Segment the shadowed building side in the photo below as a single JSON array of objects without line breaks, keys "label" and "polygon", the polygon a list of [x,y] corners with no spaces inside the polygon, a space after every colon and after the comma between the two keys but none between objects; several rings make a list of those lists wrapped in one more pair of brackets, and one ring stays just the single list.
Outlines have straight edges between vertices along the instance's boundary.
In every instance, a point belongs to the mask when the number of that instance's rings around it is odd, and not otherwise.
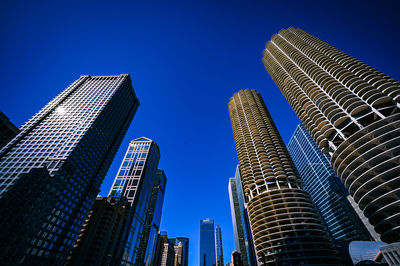
[{"label": "shadowed building side", "polygon": [[2,213],[0,221],[0,261],[19,263],[60,265],[64,263],[97,196],[101,183],[109,168],[138,107],[139,103],[132,86],[130,76],[126,74],[111,76],[82,76],[63,91],[21,127],[21,132],[0,150],[0,213]]},{"label": "shadowed building side", "polygon": [[4,113],[0,111],[0,149],[5,145],[21,131],[9,120],[9,119]]}]

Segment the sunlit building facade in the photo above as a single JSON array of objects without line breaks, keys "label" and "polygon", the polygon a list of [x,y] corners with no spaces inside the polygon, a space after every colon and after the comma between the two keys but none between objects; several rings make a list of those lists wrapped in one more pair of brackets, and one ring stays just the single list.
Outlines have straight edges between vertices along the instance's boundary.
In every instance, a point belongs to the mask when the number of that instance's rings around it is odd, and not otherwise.
[{"label": "sunlit building facade", "polygon": [[189,238],[185,237],[177,237],[173,238],[168,238],[168,241],[174,246],[178,246],[180,242],[182,245],[182,257],[181,262],[182,266],[188,266],[189,258]]},{"label": "sunlit building facade", "polygon": [[349,241],[360,240],[371,241],[371,237],[367,230],[350,204],[347,199],[348,193],[340,181],[331,167],[329,161],[329,157],[321,152],[302,124],[299,124],[296,128],[294,133],[287,146],[289,152],[299,172],[304,184],[304,188],[310,195],[313,201],[316,205],[325,221],[333,237],[337,240],[344,240]]},{"label": "sunlit building facade", "polygon": [[229,194],[231,211],[232,221],[234,233],[235,249],[241,254],[243,265],[246,266],[250,265],[251,266],[256,265],[254,251],[254,247],[252,239],[251,231],[249,225],[247,210],[242,188],[240,174],[239,165],[236,169],[235,177],[229,179],[229,183],[228,190]]},{"label": "sunlit building facade", "polygon": [[315,264],[336,265],[340,262],[330,236],[321,218],[308,193],[302,189],[301,180],[297,171],[260,94],[254,90],[245,89],[234,94],[229,103],[229,110],[238,157],[243,189],[247,202],[249,218],[258,265],[278,264],[297,265],[303,264],[310,265]]},{"label": "sunlit building facade", "polygon": [[130,76],[126,74],[112,76],[82,76],[63,91],[21,127],[21,132],[0,150],[0,228],[0,260],[16,263],[62,265],[65,261],[95,200],[101,184],[129,126],[139,105],[139,103],[132,86]]},{"label": "sunlit building facade", "polygon": [[163,179],[164,175],[156,175],[160,156],[159,146],[149,138],[141,137],[130,142],[129,146],[120,167],[109,194],[117,200],[123,199],[128,201],[130,205],[127,221],[124,231],[124,235],[118,249],[120,253],[118,258],[121,258],[121,265],[131,265],[143,263],[143,257],[139,256],[141,242],[146,244],[146,252],[142,250],[146,255],[148,238],[151,231],[147,233],[144,230],[151,205],[152,194],[154,185],[157,185],[157,178]]},{"label": "sunlit building facade", "polygon": [[200,220],[200,266],[215,266],[216,262],[215,243],[215,235],[214,220],[210,219],[203,219],[205,220]]},{"label": "sunlit building facade", "polygon": [[395,242],[400,240],[400,99],[400,83],[386,75],[302,30],[295,28],[282,30],[273,36],[263,53],[263,64],[300,119],[302,123],[320,148],[331,156],[331,164],[340,179],[381,238],[384,242]]}]

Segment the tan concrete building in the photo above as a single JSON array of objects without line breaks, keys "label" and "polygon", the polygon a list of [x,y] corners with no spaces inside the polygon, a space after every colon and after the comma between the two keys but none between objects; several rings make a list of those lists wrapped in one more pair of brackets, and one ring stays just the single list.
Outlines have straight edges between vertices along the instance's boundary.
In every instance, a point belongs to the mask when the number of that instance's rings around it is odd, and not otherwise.
[{"label": "tan concrete building", "polygon": [[300,29],[290,28],[282,30],[273,36],[263,53],[263,64],[308,131],[322,150],[330,154],[332,166],[347,189],[383,241],[388,242],[400,241],[400,83],[384,74]]},{"label": "tan concrete building", "polygon": [[120,258],[116,258],[118,245],[121,240],[123,227],[126,222],[127,214],[129,208],[128,204],[121,202],[115,202],[114,198],[110,197],[102,197],[98,196],[82,229],[78,239],[72,250],[71,254],[68,258],[66,265],[111,265],[113,261],[120,261]]},{"label": "tan concrete building", "polygon": [[301,188],[301,181],[297,171],[273,121],[259,93],[254,90],[247,89],[234,94],[229,103],[229,109],[236,147],[239,161],[239,165],[243,188],[248,207],[248,212],[258,265],[311,265],[315,264],[334,265],[340,265],[330,237],[308,193]]}]

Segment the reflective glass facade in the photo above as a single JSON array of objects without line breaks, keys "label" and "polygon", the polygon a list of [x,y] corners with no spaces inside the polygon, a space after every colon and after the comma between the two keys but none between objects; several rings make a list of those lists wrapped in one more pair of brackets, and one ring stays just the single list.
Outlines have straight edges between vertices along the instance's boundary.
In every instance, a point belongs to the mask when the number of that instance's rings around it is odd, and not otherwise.
[{"label": "reflective glass facade", "polygon": [[203,219],[205,220],[200,220],[200,266],[215,266],[216,262],[215,245],[215,239],[214,220],[208,219]]},{"label": "reflective glass facade", "polygon": [[109,194],[117,199],[126,199],[131,205],[128,217],[125,231],[125,235],[122,239],[121,245],[123,245],[122,251],[122,260],[121,265],[134,265],[139,252],[139,248],[143,231],[150,206],[152,193],[156,178],[156,173],[160,155],[158,145],[150,139],[142,137],[131,141]]},{"label": "reflective glass facade", "polygon": [[21,132],[0,150],[0,213],[2,213],[0,221],[0,258],[6,261],[23,262],[33,265],[37,262],[61,265],[66,259],[94,202],[104,177],[131,122],[139,104],[138,100],[132,87],[129,75],[124,74],[115,76],[82,76],[62,92],[21,127]]},{"label": "reflective glass facade", "polygon": [[236,169],[235,177],[229,179],[229,184],[228,188],[230,200],[231,211],[235,242],[235,249],[241,254],[242,260],[244,266],[251,265],[256,265],[255,260],[254,250],[251,232],[250,230],[246,206],[241,183],[239,167],[238,165]]},{"label": "reflective glass facade", "polygon": [[222,235],[222,231],[220,226],[218,224],[215,229],[215,244],[216,262],[216,266],[224,266],[224,261],[223,248]]},{"label": "reflective glass facade", "polygon": [[139,253],[138,257],[136,261],[136,265],[153,265],[157,241],[157,238],[160,226],[162,211],[163,203],[165,194],[166,184],[167,179],[165,174],[163,170],[159,169],[156,172],[154,184],[152,191],[149,208],[146,217],[146,219],[141,239],[139,249]]},{"label": "reflective glass facade", "polygon": [[346,198],[348,194],[333,170],[330,165],[328,155],[322,153],[302,124],[299,124],[296,129],[287,147],[290,154],[297,168],[304,183],[304,189],[309,192],[312,199],[316,205],[325,221],[333,237],[338,240],[346,240],[350,241],[357,240],[370,240],[370,236],[366,228],[358,218],[358,216]]}]

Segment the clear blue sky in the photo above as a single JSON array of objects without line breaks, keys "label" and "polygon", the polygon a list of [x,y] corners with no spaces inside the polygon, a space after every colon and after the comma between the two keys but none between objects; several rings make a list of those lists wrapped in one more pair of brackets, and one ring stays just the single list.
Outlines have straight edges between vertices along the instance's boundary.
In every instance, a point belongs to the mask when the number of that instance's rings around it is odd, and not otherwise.
[{"label": "clear blue sky", "polygon": [[165,170],[168,180],[161,230],[168,231],[169,236],[190,236],[190,265],[199,265],[199,220],[209,217],[222,226],[225,262],[229,261],[234,244],[228,193],[228,178],[234,175],[237,159],[227,106],[229,98],[239,89],[254,88],[261,92],[284,140],[288,141],[298,121],[293,112],[263,67],[261,60],[265,43],[282,28],[299,27],[309,32],[395,78],[400,80],[399,21],[400,10],[397,1],[202,1],[195,3],[189,1],[111,1],[107,3],[100,1],[1,1],[0,8],[1,59],[0,64],[0,109],[19,127],[48,102],[82,74],[99,75],[127,73],[132,75],[133,85],[141,103],[139,109],[103,184],[101,194],[106,196],[130,140],[142,136],[150,137],[160,145],[161,155],[160,167]]}]

